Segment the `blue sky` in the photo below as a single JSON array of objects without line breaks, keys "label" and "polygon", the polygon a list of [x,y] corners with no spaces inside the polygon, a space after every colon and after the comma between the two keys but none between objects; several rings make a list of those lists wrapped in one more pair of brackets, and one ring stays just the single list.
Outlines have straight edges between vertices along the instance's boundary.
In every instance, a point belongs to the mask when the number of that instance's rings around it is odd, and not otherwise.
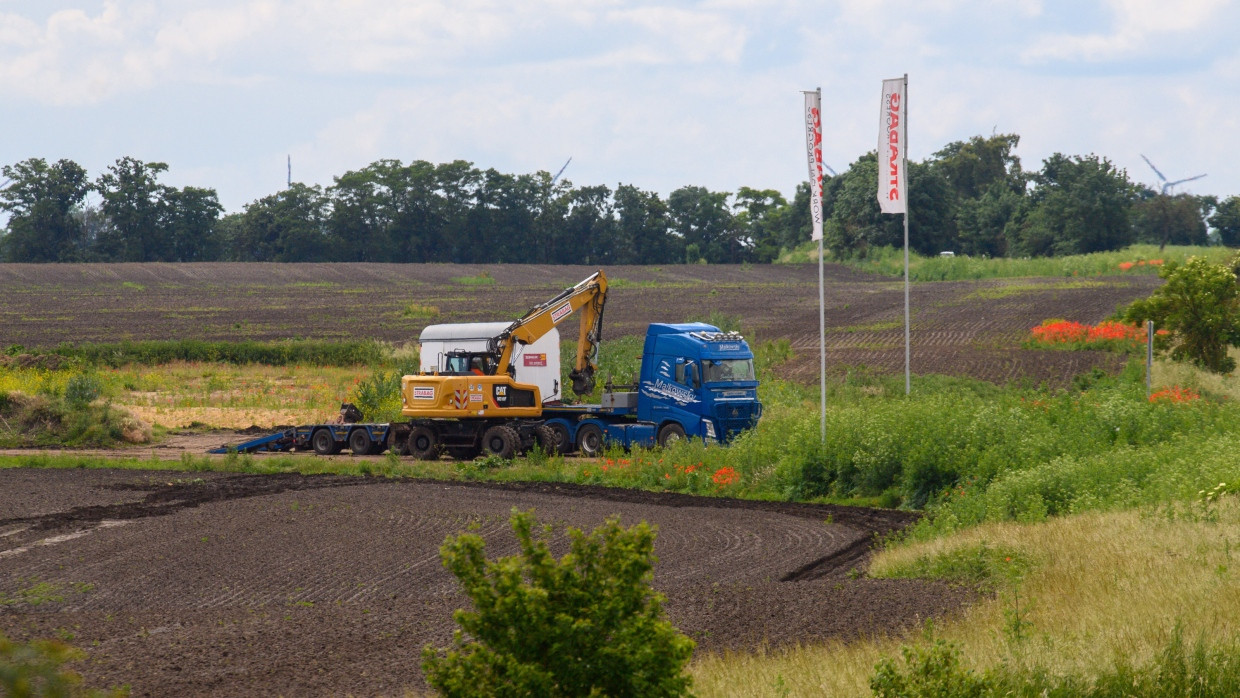
[{"label": "blue sky", "polygon": [[439,162],[461,159],[510,173],[555,172],[571,156],[565,177],[577,185],[628,183],[664,194],[686,184],[733,192],[741,186],[776,189],[788,196],[806,178],[800,89],[823,88],[825,159],[839,171],[877,143],[880,80],[909,74],[910,157],[920,161],[949,142],[995,131],[1021,134],[1018,154],[1029,170],[1053,152],[1105,155],[1140,183],[1157,182],[1140,156],[1145,153],[1171,180],[1209,173],[1179,190],[1223,196],[1240,194],[1240,41],[1240,3],[1226,0],[1130,1],[990,0],[721,0],[677,3],[616,0],[249,0],[107,1],[0,0],[0,113],[7,135],[0,143],[0,165],[33,157],[74,159],[95,176],[122,156],[169,163],[165,184],[214,187],[228,212],[282,188],[291,154],[294,180],[328,186],[335,176],[382,158]]}]

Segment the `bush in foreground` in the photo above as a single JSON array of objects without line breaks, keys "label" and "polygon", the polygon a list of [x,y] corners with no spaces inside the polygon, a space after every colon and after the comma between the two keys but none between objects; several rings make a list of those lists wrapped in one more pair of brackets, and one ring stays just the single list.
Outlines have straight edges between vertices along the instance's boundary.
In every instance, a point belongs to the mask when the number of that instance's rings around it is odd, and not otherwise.
[{"label": "bush in foreground", "polygon": [[615,516],[588,535],[570,527],[571,551],[558,561],[550,553],[546,541],[549,525],[536,538],[533,513],[514,510],[510,520],[522,553],[492,561],[486,559],[484,541],[470,532],[448,539],[441,550],[444,564],[460,581],[475,610],[459,610],[453,615],[461,627],[455,634],[453,646],[442,654],[429,645],[423,650],[423,666],[430,684],[447,696],[539,695],[544,696],[675,696],[688,694],[692,679],[683,672],[696,644],[662,618],[662,596],[651,590],[654,531],[645,521],[625,530]]}]

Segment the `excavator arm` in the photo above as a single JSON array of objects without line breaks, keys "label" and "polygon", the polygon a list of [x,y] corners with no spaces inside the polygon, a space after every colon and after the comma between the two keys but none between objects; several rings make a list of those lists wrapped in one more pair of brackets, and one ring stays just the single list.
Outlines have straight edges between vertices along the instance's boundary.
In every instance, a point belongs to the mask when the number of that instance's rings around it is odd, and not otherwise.
[{"label": "excavator arm", "polygon": [[491,340],[490,352],[498,357],[497,373],[513,373],[511,363],[516,346],[535,342],[573,313],[579,311],[580,325],[576,358],[570,376],[574,393],[581,395],[591,394],[594,387],[594,375],[597,369],[597,356],[601,335],[602,316],[606,298],[607,282],[605,274],[601,270],[549,300],[534,307]]}]

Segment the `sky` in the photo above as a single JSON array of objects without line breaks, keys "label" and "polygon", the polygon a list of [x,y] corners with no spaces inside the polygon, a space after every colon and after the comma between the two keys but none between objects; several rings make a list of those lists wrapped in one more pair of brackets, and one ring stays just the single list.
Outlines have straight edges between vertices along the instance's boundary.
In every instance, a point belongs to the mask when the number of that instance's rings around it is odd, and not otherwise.
[{"label": "sky", "polygon": [[330,186],[334,177],[381,159],[469,162],[513,174],[556,172],[572,157],[563,177],[577,186],[630,184],[663,195],[688,184],[731,193],[744,186],[791,194],[807,176],[801,90],[823,89],[824,160],[839,171],[877,145],[881,80],[908,74],[909,158],[922,161],[950,142],[993,133],[1019,133],[1017,154],[1028,171],[1054,153],[1103,155],[1141,184],[1159,183],[1143,154],[1170,180],[1208,174],[1174,190],[1223,197],[1240,194],[1240,29],[1240,1],[1226,0],[706,0],[695,2],[614,0],[0,0],[0,165],[32,158],[75,160],[95,178],[123,156],[168,164],[164,184],[214,188],[229,213],[285,187],[289,157],[294,181]]}]

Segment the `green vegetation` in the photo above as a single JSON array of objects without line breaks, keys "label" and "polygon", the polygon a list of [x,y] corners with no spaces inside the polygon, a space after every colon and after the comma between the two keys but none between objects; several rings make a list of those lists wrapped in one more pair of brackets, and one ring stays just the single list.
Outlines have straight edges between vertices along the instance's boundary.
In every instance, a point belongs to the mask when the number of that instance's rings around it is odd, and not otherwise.
[{"label": "green vegetation", "polygon": [[152,438],[151,427],[127,410],[106,403],[98,404],[94,402],[99,392],[99,381],[89,374],[77,374],[69,379],[64,392],[51,391],[30,396],[20,392],[0,392],[0,447],[13,448],[23,447],[74,446],[108,447],[123,443],[146,443]]},{"label": "green vegetation", "polygon": [[[915,281],[947,281],[1004,278],[1047,277],[1084,277],[1106,275],[1157,274],[1161,266],[1148,264],[1150,260],[1183,262],[1194,256],[1203,257],[1217,263],[1223,263],[1234,255],[1233,251],[1223,247],[1169,246],[1162,250],[1156,245],[1136,244],[1115,251],[1053,257],[1013,258],[959,255],[948,257],[910,253],[910,280]],[[903,277],[903,250],[896,247],[870,247],[865,256],[827,256],[826,261],[843,264],[856,269],[896,278]],[[781,263],[806,263],[816,261],[816,243],[806,243],[780,257]],[[1126,269],[1120,265],[1133,264]]]},{"label": "green vegetation", "polygon": [[14,642],[0,632],[0,693],[8,698],[67,697],[99,698],[110,696],[117,698],[129,695],[126,689],[117,689],[107,692],[82,687],[82,677],[64,666],[83,658],[85,654],[62,642],[51,640],[38,640],[28,643]]},{"label": "green vegetation", "polygon": [[544,525],[541,536],[534,534],[534,513],[513,510],[511,523],[520,547],[520,554],[487,561],[483,539],[471,532],[448,538],[441,550],[444,565],[457,577],[474,610],[458,610],[453,615],[460,627],[452,647],[440,652],[428,645],[422,655],[428,682],[446,696],[540,695],[545,696],[674,696],[687,694],[692,682],[683,672],[695,644],[662,618],[662,596],[651,591],[655,530],[644,522],[625,529],[615,516],[589,534],[569,527],[570,552],[558,560],[551,555],[547,541],[552,527]]},{"label": "green vegetation", "polygon": [[[0,178],[13,180],[0,194],[7,225],[0,232],[0,260],[15,262],[195,262],[206,261],[571,264],[768,263],[810,239],[809,181],[790,192],[747,186],[726,193],[688,184],[664,196],[629,185],[572,185],[547,173],[507,174],[459,160],[441,163],[384,159],[336,177],[328,188],[295,183],[224,216],[215,189],[189,186],[178,189],[159,182],[169,165],[123,157],[92,181],[78,163],[32,158],[0,168]],[[1240,236],[1240,197],[1172,195],[1134,182],[1104,156],[1051,154],[1037,170],[1026,170],[1015,152],[1020,136],[998,133],[949,143],[925,160],[909,164],[910,241],[923,256],[948,251],[977,258],[1062,256],[1120,249],[1130,244],[1177,245],[1237,244]],[[845,171],[823,180],[824,244],[838,258],[868,258],[877,249],[901,244],[901,219],[880,214],[873,190],[879,164],[873,150],[857,158]],[[478,276],[453,279],[462,286],[491,283]],[[591,241],[584,258],[579,241]]]},{"label": "green vegetation", "polygon": [[1170,355],[1175,360],[1188,362],[1217,373],[1231,373],[1237,364],[1228,354],[1228,347],[1240,347],[1240,285],[1235,274],[1240,258],[1231,260],[1229,264],[1216,264],[1199,257],[1192,257],[1182,265],[1171,262],[1159,274],[1167,282],[1155,291],[1150,298],[1136,301],[1125,311],[1125,318],[1132,322],[1154,321],[1156,328],[1169,330],[1171,339]]},{"label": "green vegetation", "polygon": [[465,286],[489,286],[494,285],[495,281],[485,270],[476,275],[469,276],[454,277],[450,280],[454,283]]},{"label": "green vegetation", "polygon": [[1001,664],[981,673],[962,667],[959,647],[940,639],[927,646],[912,645],[901,648],[903,663],[886,658],[879,662],[870,684],[876,698],[986,698],[1004,696],[1039,698],[1158,698],[1169,696],[1191,696],[1203,698],[1225,698],[1240,694],[1240,647],[1212,648],[1201,641],[1189,649],[1178,630],[1156,657],[1147,663],[1138,665],[1123,657],[1117,658],[1112,666],[1096,676],[1054,675],[1041,667],[1028,667],[1013,663]]},{"label": "green vegetation", "polygon": [[274,342],[242,341],[238,342],[187,340],[150,340],[113,343],[85,343],[77,345],[65,345],[43,352],[29,350],[23,347],[11,346],[5,352],[9,354],[51,354],[71,359],[77,359],[92,365],[116,367],[132,364],[150,366],[179,361],[216,362],[230,364],[261,364],[275,366],[303,364],[322,366],[350,366],[374,364],[384,360],[388,352],[379,344],[373,341],[294,340]]},{"label": "green vegetation", "polygon": [[400,312],[403,317],[416,318],[437,318],[440,314],[440,310],[437,306],[422,304],[411,302]]}]

